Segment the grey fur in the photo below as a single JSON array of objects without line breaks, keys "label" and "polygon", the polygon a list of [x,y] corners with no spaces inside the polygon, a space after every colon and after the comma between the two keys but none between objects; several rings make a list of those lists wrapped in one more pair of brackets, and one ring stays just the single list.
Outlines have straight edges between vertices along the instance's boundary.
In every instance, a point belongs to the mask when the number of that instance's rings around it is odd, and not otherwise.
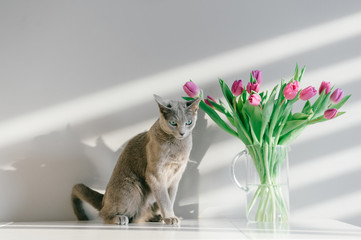
[{"label": "grey fur", "polygon": [[181,102],[164,99],[158,96],[153,95],[159,107],[160,117],[147,132],[140,133],[129,141],[122,152],[114,169],[104,195],[97,192],[82,184],[74,185],[72,193],[72,201],[74,212],[79,220],[89,220],[82,207],[82,201],[86,201],[98,210],[105,223],[125,225],[129,222],[162,221],[167,224],[178,225],[181,221],[174,215],[173,207],[179,182],[187,164],[192,146],[192,133],[197,117],[197,112],[200,99],[186,102]]}]

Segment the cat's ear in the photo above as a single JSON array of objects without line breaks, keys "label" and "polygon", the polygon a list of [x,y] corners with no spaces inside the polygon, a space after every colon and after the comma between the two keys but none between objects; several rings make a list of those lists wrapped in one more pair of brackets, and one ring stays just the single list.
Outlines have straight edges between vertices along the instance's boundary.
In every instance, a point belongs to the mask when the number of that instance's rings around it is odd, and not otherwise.
[{"label": "cat's ear", "polygon": [[199,104],[201,100],[201,98],[199,98],[189,101],[186,102],[186,105],[188,108],[189,109],[193,112],[196,113],[199,108]]},{"label": "cat's ear", "polygon": [[158,104],[160,112],[164,114],[169,113],[171,111],[171,107],[172,107],[169,100],[165,99],[164,99],[161,97],[155,94],[153,96],[155,100]]}]

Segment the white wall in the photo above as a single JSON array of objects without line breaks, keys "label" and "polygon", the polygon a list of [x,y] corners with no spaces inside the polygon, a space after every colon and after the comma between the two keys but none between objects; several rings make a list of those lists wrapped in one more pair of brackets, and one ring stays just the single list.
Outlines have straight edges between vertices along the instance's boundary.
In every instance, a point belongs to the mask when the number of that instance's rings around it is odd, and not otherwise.
[{"label": "white wall", "polygon": [[[148,129],[157,116],[157,107],[152,98],[153,93],[178,100],[183,94],[182,85],[191,78],[210,95],[217,97],[222,96],[216,79],[221,76],[228,84],[239,78],[247,81],[251,70],[262,69],[264,78],[262,89],[269,89],[283,77],[289,78],[296,63],[308,66],[302,84],[318,86],[322,80],[331,81],[353,96],[344,108],[348,113],[338,119],[309,128],[292,146],[290,161],[291,210],[294,217],[301,216],[338,219],[361,226],[361,176],[360,103],[361,77],[361,1],[356,1],[176,1],[40,1],[0,0],[0,217],[0,221],[74,220],[69,200],[72,184],[83,182],[98,189],[105,187],[119,153],[118,149],[126,140],[141,131]],[[243,148],[243,144],[221,131],[201,113],[194,134],[194,145],[189,165],[181,184],[175,211],[184,218],[204,217],[244,217],[244,195],[230,181],[229,164],[234,155]]]}]

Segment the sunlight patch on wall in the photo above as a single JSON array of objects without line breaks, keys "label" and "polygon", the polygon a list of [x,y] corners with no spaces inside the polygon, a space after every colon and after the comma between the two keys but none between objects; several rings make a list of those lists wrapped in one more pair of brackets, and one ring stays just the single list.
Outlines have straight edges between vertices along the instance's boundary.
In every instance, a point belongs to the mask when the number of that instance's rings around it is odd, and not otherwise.
[{"label": "sunlight patch on wall", "polygon": [[306,69],[306,73],[304,79],[306,79],[306,82],[311,84],[319,83],[319,84],[323,81],[329,81],[333,84],[342,85],[348,84],[356,80],[361,81],[361,57],[356,57],[347,60],[320,68],[313,70],[309,72]]},{"label": "sunlight patch on wall", "polygon": [[[299,218],[303,217],[308,218],[314,217],[319,218],[320,216],[325,217],[332,219],[343,219],[354,216],[356,214],[361,212],[360,202],[361,196],[361,191],[360,191],[341,196],[340,197],[324,201],[320,201],[319,200],[317,204],[313,204],[309,206],[298,209],[291,209],[291,213],[292,217]],[[342,206],[342,208],[336,207],[334,206]],[[292,208],[292,202],[290,207]],[[356,209],[355,206],[359,206]]]},{"label": "sunlight patch on wall", "polygon": [[[149,130],[149,129],[153,124],[156,120],[156,118],[152,118],[152,119],[147,120],[130,126],[125,128],[121,128],[116,130],[104,133],[100,136],[103,140],[106,145],[112,150],[115,152],[116,151],[125,143],[131,138],[139,133]],[[99,136],[94,136],[82,140],[83,143],[93,147],[96,146],[96,142],[99,137]]]},{"label": "sunlight patch on wall", "polygon": [[[238,138],[232,137],[228,140],[220,142],[216,142],[210,146],[200,165],[201,171],[202,174],[206,174],[210,172],[216,171],[218,169],[225,167],[230,167],[230,163],[237,153],[244,149],[244,145]],[[224,149],[227,149],[227,153],[225,153]],[[231,150],[234,149],[234,151]]]},{"label": "sunlight patch on wall", "polygon": [[[359,157],[360,151],[360,146],[355,146],[355,147],[333,153],[331,157],[327,155],[319,157],[313,161],[307,161],[303,163],[301,162],[294,166],[290,168],[290,181],[292,190],[297,191],[298,188],[305,187],[328,179],[340,177],[340,180],[342,176],[347,176],[349,172],[352,172],[358,169],[361,171],[361,162]],[[307,173],[307,177],[305,177],[305,173]]]},{"label": "sunlight patch on wall", "polygon": [[199,196],[199,218],[230,217],[235,217],[239,218],[240,216],[244,215],[245,210],[245,193],[234,185],[230,185],[222,188],[217,189],[217,191],[205,193],[201,192]]},{"label": "sunlight patch on wall", "polygon": [[75,125],[135,106],[151,101],[151,94],[145,94],[147,90],[157,88],[157,94],[164,95],[175,92],[175,89],[181,89],[181,85],[175,86],[174,82],[183,83],[190,78],[194,79],[201,86],[205,85],[210,79],[230,73],[252,70],[252,66],[268,64],[294,55],[356,36],[361,34],[361,12],[342,18],[298,31],[293,32],[258,43],[253,44],[236,49],[205,59],[147,77],[140,78],[112,88],[72,100],[44,109],[36,111],[26,115],[0,122],[0,130],[1,134],[0,147],[2,147],[62,128],[69,124]]},{"label": "sunlight patch on wall", "polygon": [[16,162],[11,162],[1,165],[0,166],[0,170],[5,171],[15,171],[18,169],[14,166],[12,165]]}]

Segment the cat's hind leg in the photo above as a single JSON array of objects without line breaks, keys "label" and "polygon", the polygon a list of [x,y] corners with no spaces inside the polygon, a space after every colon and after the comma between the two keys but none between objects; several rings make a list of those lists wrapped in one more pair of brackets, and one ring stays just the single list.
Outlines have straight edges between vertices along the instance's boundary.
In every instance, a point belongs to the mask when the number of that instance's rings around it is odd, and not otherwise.
[{"label": "cat's hind leg", "polygon": [[137,184],[133,182],[131,183],[124,182],[118,185],[116,189],[108,188],[103,200],[103,207],[100,211],[99,214],[103,219],[105,223],[109,224],[113,224],[126,225],[133,220],[135,216],[139,213],[141,206],[143,202],[143,195],[141,190]]},{"label": "cat's hind leg", "polygon": [[155,204],[152,204],[151,208],[152,212],[152,217],[147,221],[152,222],[161,222],[162,220],[161,212],[157,202],[153,203]]},{"label": "cat's hind leg", "polygon": [[138,214],[137,214],[132,222],[136,223],[145,222],[161,222],[162,220],[161,213],[159,208],[157,202],[151,203],[147,203],[146,201],[146,205],[145,203]]}]

